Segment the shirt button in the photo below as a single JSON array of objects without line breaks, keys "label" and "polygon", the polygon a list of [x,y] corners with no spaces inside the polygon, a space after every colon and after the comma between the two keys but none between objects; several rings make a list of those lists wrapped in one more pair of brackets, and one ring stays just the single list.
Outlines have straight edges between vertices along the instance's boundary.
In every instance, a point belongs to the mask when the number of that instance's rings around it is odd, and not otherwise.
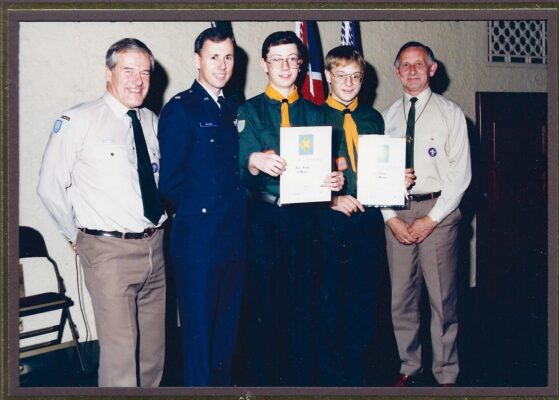
[{"label": "shirt button", "polygon": [[214,143],[214,139],[212,137],[210,140],[210,143]]},{"label": "shirt button", "polygon": [[202,213],[206,213],[207,211],[207,209],[206,208],[202,208],[201,212],[202,210]]}]

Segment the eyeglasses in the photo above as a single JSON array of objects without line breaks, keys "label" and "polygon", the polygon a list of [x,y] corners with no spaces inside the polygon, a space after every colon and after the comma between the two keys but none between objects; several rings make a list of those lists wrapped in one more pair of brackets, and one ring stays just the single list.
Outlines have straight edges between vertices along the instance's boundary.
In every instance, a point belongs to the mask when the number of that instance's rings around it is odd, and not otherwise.
[{"label": "eyeglasses", "polygon": [[349,73],[347,74],[339,73],[332,73],[332,75],[334,79],[337,83],[345,83],[348,77],[349,78],[350,78],[352,82],[357,83],[361,83],[363,80],[364,74],[361,72],[357,72],[353,73]]},{"label": "eyeglasses", "polygon": [[278,69],[282,67],[284,62],[287,62],[288,66],[293,69],[298,68],[301,63],[301,59],[299,57],[295,56],[290,56],[286,58],[274,57],[268,60],[265,61],[269,64],[270,64],[273,69]]}]

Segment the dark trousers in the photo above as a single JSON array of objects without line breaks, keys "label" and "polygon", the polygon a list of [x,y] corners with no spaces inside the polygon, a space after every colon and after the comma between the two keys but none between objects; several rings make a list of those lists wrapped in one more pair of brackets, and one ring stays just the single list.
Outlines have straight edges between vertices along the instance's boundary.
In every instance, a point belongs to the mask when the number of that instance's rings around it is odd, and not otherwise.
[{"label": "dark trousers", "polygon": [[248,257],[240,332],[238,384],[248,386],[310,386],[312,382],[313,356],[313,293],[317,238],[317,205],[288,205],[280,207],[257,200],[251,200],[248,209]]},{"label": "dark trousers", "polygon": [[371,368],[371,347],[373,343],[379,269],[382,265],[385,248],[384,224],[378,208],[366,208],[365,213],[357,212],[348,217],[340,212],[327,208],[320,211],[321,242],[321,262],[318,281],[317,316],[317,384],[321,386],[366,386],[368,372]]},{"label": "dark trousers", "polygon": [[176,283],[183,357],[183,386],[231,386],[231,367],[236,345],[245,264],[242,258],[242,252],[236,249],[245,247],[243,214],[237,215],[229,213],[207,213],[203,215],[182,215],[174,221],[171,242],[172,265]]}]

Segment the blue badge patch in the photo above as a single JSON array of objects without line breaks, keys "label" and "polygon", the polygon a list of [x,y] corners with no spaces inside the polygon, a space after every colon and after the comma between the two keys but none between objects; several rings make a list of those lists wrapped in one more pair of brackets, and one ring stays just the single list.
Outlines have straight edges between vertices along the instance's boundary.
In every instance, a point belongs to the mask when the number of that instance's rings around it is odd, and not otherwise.
[{"label": "blue badge patch", "polygon": [[54,124],[53,129],[53,133],[58,133],[60,131],[63,121],[64,120],[58,119],[57,119]]},{"label": "blue badge patch", "polygon": [[437,154],[437,150],[434,148],[432,147],[428,149],[428,153],[431,157],[435,157]]},{"label": "blue badge patch", "polygon": [[151,164],[152,168],[154,174],[158,172],[159,171],[159,167],[157,163],[155,162],[154,162]]}]

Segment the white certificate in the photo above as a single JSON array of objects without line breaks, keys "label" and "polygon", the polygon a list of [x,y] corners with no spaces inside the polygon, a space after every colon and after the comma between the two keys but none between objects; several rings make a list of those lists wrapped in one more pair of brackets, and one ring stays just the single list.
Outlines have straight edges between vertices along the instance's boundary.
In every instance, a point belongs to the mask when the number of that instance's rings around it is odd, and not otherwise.
[{"label": "white certificate", "polygon": [[280,128],[280,156],[285,159],[287,164],[286,169],[280,177],[280,204],[302,203],[331,201],[331,192],[329,188],[323,186],[323,182],[328,174],[332,171],[331,140],[332,130],[331,126],[309,126],[307,127],[294,127]]},{"label": "white certificate", "polygon": [[384,135],[369,134],[371,135],[359,135],[357,179],[357,198],[363,205],[372,206],[403,206],[405,202],[406,191],[405,184],[405,138],[394,138]]}]

